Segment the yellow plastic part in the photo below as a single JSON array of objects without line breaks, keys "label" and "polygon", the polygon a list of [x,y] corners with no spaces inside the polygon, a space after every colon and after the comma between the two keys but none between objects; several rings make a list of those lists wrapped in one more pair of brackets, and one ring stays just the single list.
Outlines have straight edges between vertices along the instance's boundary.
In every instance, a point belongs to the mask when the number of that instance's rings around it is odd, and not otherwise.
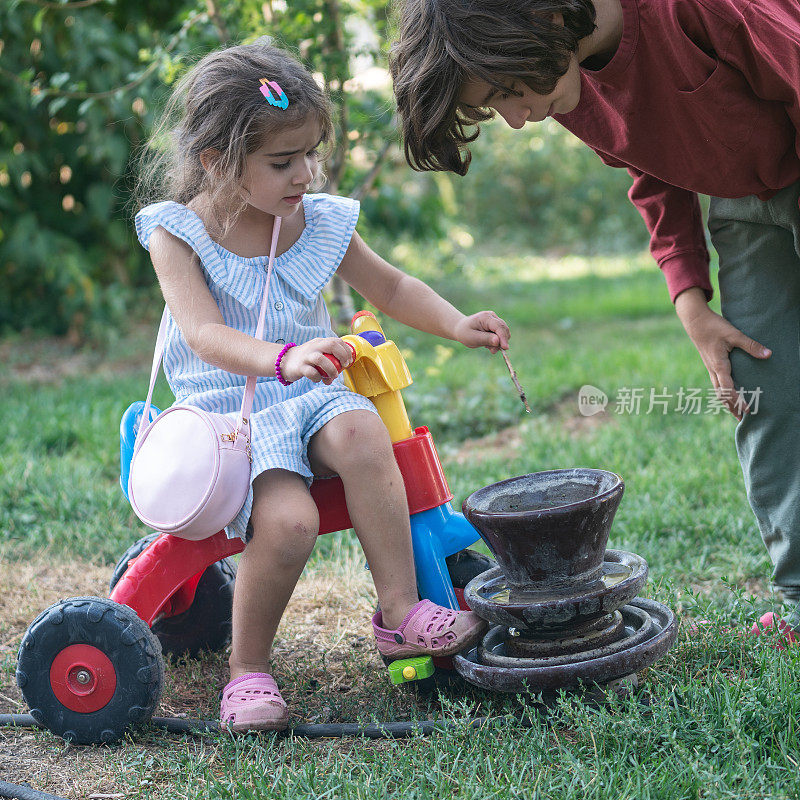
[{"label": "yellow plastic part", "polygon": [[363,313],[352,320],[351,328],[354,333],[341,337],[353,346],[356,355],[354,361],[344,372],[345,384],[352,390],[372,400],[389,432],[392,443],[412,437],[413,431],[400,391],[413,382],[406,363],[394,342],[388,340],[375,347],[358,334],[369,329],[384,334],[381,327],[373,314]]},{"label": "yellow plastic part", "polygon": [[402,672],[403,677],[407,680],[412,680],[416,677],[417,673],[416,669],[412,666],[406,666]]}]

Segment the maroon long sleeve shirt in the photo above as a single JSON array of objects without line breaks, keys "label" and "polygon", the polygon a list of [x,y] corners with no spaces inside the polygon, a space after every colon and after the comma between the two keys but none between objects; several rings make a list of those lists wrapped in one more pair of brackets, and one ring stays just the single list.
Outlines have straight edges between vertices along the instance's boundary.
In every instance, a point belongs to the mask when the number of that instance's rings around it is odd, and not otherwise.
[{"label": "maroon long sleeve shirt", "polygon": [[627,168],[634,179],[629,195],[651,232],[651,251],[665,275],[672,301],[685,289],[698,285],[711,297],[707,249],[697,193],[730,198],[756,195],[763,201],[800,178],[800,0],[623,0],[623,38],[611,61],[600,70],[581,69],[581,99],[575,111],[554,118],[596,151],[606,164]]}]

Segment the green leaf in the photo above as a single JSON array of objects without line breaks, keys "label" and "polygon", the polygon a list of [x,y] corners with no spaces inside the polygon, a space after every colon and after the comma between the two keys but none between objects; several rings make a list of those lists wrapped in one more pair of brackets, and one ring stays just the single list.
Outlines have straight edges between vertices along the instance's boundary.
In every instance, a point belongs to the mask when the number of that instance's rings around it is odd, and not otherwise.
[{"label": "green leaf", "polygon": [[62,96],[60,96],[50,101],[48,110],[51,116],[55,116],[59,110],[66,106],[69,101],[69,98]]},{"label": "green leaf", "polygon": [[47,11],[47,8],[42,8],[37,11],[32,21],[32,26],[34,31],[37,35],[41,34],[43,23],[44,17]]},{"label": "green leaf", "polygon": [[96,183],[89,188],[86,196],[87,208],[94,221],[106,222],[110,219],[114,204],[114,196],[113,189],[111,185]]},{"label": "green leaf", "polygon": [[52,87],[59,88],[63,87],[69,80],[70,78],[70,73],[66,72],[59,72],[51,76],[50,82]]}]

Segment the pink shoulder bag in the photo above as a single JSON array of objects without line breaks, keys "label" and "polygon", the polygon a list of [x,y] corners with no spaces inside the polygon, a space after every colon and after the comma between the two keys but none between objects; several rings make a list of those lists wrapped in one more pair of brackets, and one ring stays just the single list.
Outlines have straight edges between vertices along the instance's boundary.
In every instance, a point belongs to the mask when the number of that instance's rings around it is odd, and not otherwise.
[{"label": "pink shoulder bag", "polygon": [[[175,405],[160,414],[145,427],[142,422],[136,438],[129,475],[128,494],[132,508],[141,521],[157,531],[193,540],[200,540],[212,536],[229,524],[239,512],[249,492],[251,469],[250,439],[248,421],[254,398],[256,376],[248,376],[240,413],[235,424],[228,415],[209,412],[190,405]],[[141,417],[142,421],[149,419],[152,394],[163,355],[167,316],[165,308],[157,337],[148,393]],[[266,281],[255,338],[262,339],[268,292],[282,218],[275,217]]]}]

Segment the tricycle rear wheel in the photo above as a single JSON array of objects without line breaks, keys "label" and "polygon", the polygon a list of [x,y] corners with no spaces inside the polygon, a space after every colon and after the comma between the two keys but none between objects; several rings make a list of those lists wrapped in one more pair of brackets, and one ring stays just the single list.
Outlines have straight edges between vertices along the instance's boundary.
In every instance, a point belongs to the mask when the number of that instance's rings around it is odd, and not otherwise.
[{"label": "tricycle rear wheel", "polygon": [[[152,630],[161,643],[163,653],[175,656],[186,654],[195,658],[203,651],[220,651],[230,643],[233,595],[236,573],[236,565],[231,559],[225,558],[213,564],[206,569],[198,582],[192,604],[185,612],[168,617],[163,617],[154,622]],[[130,562],[134,560],[154,541],[163,534],[153,532],[131,545],[115,566],[110,582],[110,591],[112,591],[128,568]]]}]

